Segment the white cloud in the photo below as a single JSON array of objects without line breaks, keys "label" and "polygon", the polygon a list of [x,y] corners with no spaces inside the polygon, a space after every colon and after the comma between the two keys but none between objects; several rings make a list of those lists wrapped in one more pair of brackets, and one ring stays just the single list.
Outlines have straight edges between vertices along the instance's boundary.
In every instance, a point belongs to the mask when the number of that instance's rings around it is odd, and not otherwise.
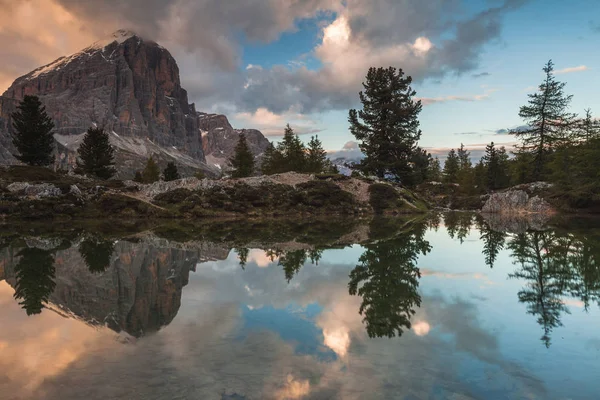
[{"label": "white cloud", "polygon": [[554,71],[555,74],[565,74],[569,73],[580,72],[589,70],[589,68],[588,67],[584,65],[580,65],[580,66],[573,67],[569,67],[562,69]]},{"label": "white cloud", "polygon": [[296,133],[300,135],[317,133],[321,131],[318,127],[318,121],[311,119],[304,115],[296,111],[292,108],[285,112],[280,114],[273,113],[266,108],[259,108],[254,112],[243,112],[235,114],[234,118],[240,121],[240,125],[250,128],[259,129],[266,136],[282,136],[287,123],[289,123]]},{"label": "white cloud", "polygon": [[424,106],[435,104],[438,103],[443,103],[453,101],[473,102],[485,100],[490,98],[491,94],[499,90],[497,89],[487,89],[483,94],[473,95],[454,95],[438,97],[433,98],[421,97],[416,99],[421,101]]}]

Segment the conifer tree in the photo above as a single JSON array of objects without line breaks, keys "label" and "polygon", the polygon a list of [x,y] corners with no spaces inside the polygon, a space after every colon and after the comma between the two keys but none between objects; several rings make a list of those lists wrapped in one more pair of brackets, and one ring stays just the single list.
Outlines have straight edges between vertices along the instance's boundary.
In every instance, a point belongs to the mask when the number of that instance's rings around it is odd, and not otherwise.
[{"label": "conifer tree", "polygon": [[458,179],[458,175],[460,168],[460,162],[455,150],[456,149],[451,149],[448,154],[447,158],[444,165],[444,181],[447,183],[457,183]]},{"label": "conifer tree", "polygon": [[305,171],[309,173],[320,173],[325,172],[326,168],[329,166],[327,158],[326,153],[322,146],[322,142],[318,138],[318,136],[313,136],[308,144],[308,148],[306,164]]},{"label": "conifer tree", "polygon": [[461,145],[457,153],[459,160],[459,168],[461,171],[470,169],[472,166],[470,159],[470,152],[463,146],[465,145],[461,143]]},{"label": "conifer tree", "polygon": [[163,171],[164,180],[167,181],[171,181],[175,180],[180,179],[180,176],[177,168],[174,162],[169,162],[166,167]]},{"label": "conifer tree", "polygon": [[554,147],[562,132],[574,122],[575,115],[567,111],[573,96],[563,94],[565,84],[555,80],[553,72],[553,64],[551,60],[544,66],[545,80],[539,85],[538,92],[528,95],[529,99],[528,104],[520,108],[519,116],[526,122],[528,128],[523,130],[513,130],[509,133],[522,140],[522,144],[518,148],[520,152],[532,154],[534,158],[532,176],[533,180],[539,180],[542,176],[549,151]]},{"label": "conifer tree", "polygon": [[595,120],[592,116],[591,110],[589,108],[585,110],[585,117],[577,121],[578,135],[580,139],[587,141],[600,138],[600,121]]},{"label": "conifer tree", "polygon": [[232,177],[236,178],[240,178],[247,177],[252,175],[254,171],[254,157],[249,148],[246,139],[245,135],[242,131],[239,136],[239,139],[234,151],[234,156],[229,160],[233,168]]},{"label": "conifer tree", "polygon": [[134,177],[133,182],[143,183],[143,179],[142,174],[140,171],[136,171]]},{"label": "conifer tree", "polygon": [[359,93],[363,109],[358,111],[351,108],[349,112],[350,131],[360,143],[359,146],[365,157],[358,166],[364,173],[373,174],[382,179],[389,174],[395,180],[409,185],[412,174],[411,160],[421,135],[419,125],[418,116],[422,108],[421,102],[414,99],[416,92],[411,88],[412,78],[408,76],[400,69],[390,68],[370,68],[363,84],[364,90]]},{"label": "conifer tree", "polygon": [[290,171],[301,172],[305,169],[306,161],[306,149],[304,145],[292,128],[287,124],[284,132],[284,136],[282,140],[278,145],[277,150],[282,154],[282,165],[279,172],[286,172]]},{"label": "conifer tree", "polygon": [[26,95],[17,107],[17,111],[12,113],[11,117],[13,122],[14,131],[12,134],[12,141],[19,154],[14,154],[15,158],[24,163],[33,166],[46,166],[54,163],[54,138],[51,132],[55,127],[51,119],[47,114],[44,107],[38,97]]},{"label": "conifer tree", "polygon": [[509,185],[508,164],[508,156],[504,147],[496,150],[494,142],[492,142],[486,146],[485,153],[482,159],[486,167],[486,186],[488,190],[496,190],[504,188]]},{"label": "conifer tree", "polygon": [[158,166],[153,159],[152,155],[148,160],[146,165],[142,173],[142,177],[143,183],[149,184],[150,183],[156,182],[160,180],[160,170]]},{"label": "conifer tree", "polygon": [[109,141],[109,134],[100,128],[90,127],[84,137],[82,142],[77,151],[78,155],[77,166],[77,170],[84,174],[88,174],[103,179],[110,179],[116,172],[114,165],[114,150]]},{"label": "conifer tree", "polygon": [[270,175],[278,172],[277,169],[278,165],[278,161],[281,157],[281,154],[277,150],[273,144],[274,143],[270,143],[263,154],[261,165],[261,173],[264,175]]},{"label": "conifer tree", "polygon": [[442,180],[442,174],[441,165],[438,157],[436,156],[436,157],[431,159],[428,170],[427,175],[427,179],[430,181],[438,182]]}]

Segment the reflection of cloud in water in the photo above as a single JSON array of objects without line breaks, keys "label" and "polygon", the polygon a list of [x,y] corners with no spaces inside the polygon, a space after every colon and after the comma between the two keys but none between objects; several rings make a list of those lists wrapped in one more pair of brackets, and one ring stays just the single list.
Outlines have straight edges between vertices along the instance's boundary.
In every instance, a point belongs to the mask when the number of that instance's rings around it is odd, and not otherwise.
[{"label": "reflection of cloud in water", "polygon": [[273,263],[277,263],[278,257],[274,256],[272,257],[268,256],[264,250],[256,249],[250,249],[247,259],[247,262],[256,264],[259,268],[265,268],[269,266]]},{"label": "reflection of cloud in water", "polygon": [[[80,353],[57,373],[45,380],[40,389],[47,399],[102,399],[135,396],[146,399],[179,398],[215,398],[222,394],[264,399],[303,398],[356,399],[383,399],[399,397],[430,398],[433,391],[446,397],[480,398],[482,393],[472,394],[473,383],[465,381],[458,368],[446,369],[439,365],[458,365],[464,362],[465,353],[484,363],[486,372],[492,366],[500,367],[500,372],[492,372],[492,378],[508,378],[511,384],[497,389],[508,397],[522,397],[525,392],[544,398],[544,388],[536,378],[518,365],[505,360],[499,350],[496,337],[480,326],[476,306],[461,300],[449,301],[441,297],[423,297],[423,306],[414,318],[413,335],[406,334],[399,338],[368,339],[359,313],[360,297],[348,295],[348,275],[353,265],[344,266],[322,263],[317,267],[306,265],[294,279],[299,284],[295,287],[288,286],[279,268],[247,268],[228,275],[200,265],[183,292],[182,313],[172,324],[155,334],[138,341],[134,347],[114,342],[106,352]],[[316,354],[298,353],[296,342],[284,340],[278,332],[271,330],[243,332],[243,309],[264,305],[283,310],[292,303],[304,307],[316,303],[323,309],[311,321],[324,336],[317,339],[337,354],[337,358],[324,360]],[[58,330],[80,322],[60,319],[52,327]],[[62,344],[70,348],[75,331],[70,331],[62,337]],[[451,337],[451,344],[431,332],[430,326]],[[34,332],[26,332],[25,336],[35,337]],[[85,333],[94,330],[83,325]],[[238,259],[228,261],[237,264]]]},{"label": "reflection of cloud in water", "polygon": [[308,380],[303,380],[301,381],[295,380],[292,374],[287,374],[287,381],[284,388],[280,389],[277,393],[275,398],[283,400],[292,399],[298,399],[303,397],[309,394],[310,390],[310,384]]},{"label": "reflection of cloud in water", "polygon": [[[78,320],[65,318],[48,310],[36,316],[28,317],[12,297],[14,290],[5,282],[0,282],[0,320],[11,322],[1,324],[0,355],[0,393],[9,393],[17,398],[33,392],[47,380],[59,376],[81,357],[86,357],[95,349],[111,343],[114,334],[106,329],[97,329],[89,326]],[[5,390],[8,380],[9,390]],[[3,383],[2,375],[6,376]]]},{"label": "reflection of cloud in water", "polygon": [[490,286],[495,285],[499,284],[489,279],[486,275],[481,273],[461,272],[458,273],[454,272],[450,272],[440,271],[424,268],[421,271],[421,276],[426,277],[430,276],[435,277],[446,279],[469,279],[480,280],[484,281],[484,284]]}]

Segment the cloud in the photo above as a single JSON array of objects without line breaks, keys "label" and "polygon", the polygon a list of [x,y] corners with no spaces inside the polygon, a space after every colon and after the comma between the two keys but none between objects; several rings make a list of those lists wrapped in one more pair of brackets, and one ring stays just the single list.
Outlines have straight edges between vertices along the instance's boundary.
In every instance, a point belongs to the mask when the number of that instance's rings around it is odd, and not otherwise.
[{"label": "cloud", "polygon": [[496,135],[510,135],[510,131],[515,131],[519,132],[527,130],[531,128],[527,125],[519,125],[521,126],[516,126],[508,129],[504,128],[499,129],[494,131],[491,131]]},{"label": "cloud", "polygon": [[318,122],[302,114],[296,112],[290,109],[280,114],[276,114],[270,111],[266,108],[260,108],[253,112],[244,112],[235,114],[233,119],[241,121],[239,123],[247,128],[252,128],[260,130],[265,136],[283,136],[286,124],[289,123],[296,133],[300,135],[316,134],[322,131],[318,126]]},{"label": "cloud", "polygon": [[[62,55],[75,52],[96,39],[119,28],[130,28],[168,48],[178,61],[184,86],[199,109],[210,111],[226,111],[254,113],[263,108],[275,114],[281,114],[293,109],[302,114],[338,109],[346,109],[355,105],[367,69],[372,66],[400,66],[417,81],[467,73],[478,67],[480,54],[488,43],[500,37],[503,19],[505,15],[523,4],[526,0],[508,0],[475,13],[469,12],[461,1],[399,2],[395,0],[250,0],[235,3],[218,0],[38,0],[34,8],[31,1],[14,3],[2,14],[4,31],[0,34],[3,45],[0,56],[9,62],[0,67],[0,84],[7,86],[10,80]],[[316,19],[323,28],[317,44],[310,54],[322,67],[312,70],[297,62],[265,68],[254,67],[247,70],[241,65],[242,42],[268,43],[277,40],[283,33],[297,31],[297,22],[304,19]]]},{"label": "cloud", "polygon": [[600,33],[600,23],[590,20],[589,23],[589,25],[592,31],[596,33]]},{"label": "cloud", "polygon": [[495,92],[499,89],[487,89],[484,94],[474,95],[454,95],[441,97],[431,98],[418,98],[424,106],[426,106],[438,103],[443,103],[452,101],[473,102],[478,101],[482,101],[487,99]]},{"label": "cloud", "polygon": [[341,150],[328,150],[327,153],[329,159],[334,160],[338,158],[342,158],[351,161],[356,161],[362,159],[364,156],[359,147],[358,142],[354,141],[349,141],[344,144]]},{"label": "cloud", "polygon": [[570,73],[586,71],[590,69],[588,67],[584,65],[579,65],[581,66],[571,67],[570,67],[554,71],[555,74],[566,74]]},{"label": "cloud", "polygon": [[491,74],[487,72],[483,72],[479,73],[473,74],[471,76],[476,79],[479,78],[490,76]]}]

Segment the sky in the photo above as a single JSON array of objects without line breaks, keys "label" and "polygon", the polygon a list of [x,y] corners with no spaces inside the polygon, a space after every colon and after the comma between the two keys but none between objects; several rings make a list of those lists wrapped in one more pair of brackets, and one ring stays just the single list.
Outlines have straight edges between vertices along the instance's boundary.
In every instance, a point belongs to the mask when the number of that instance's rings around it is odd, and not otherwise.
[{"label": "sky", "polygon": [[168,48],[178,62],[182,84],[199,111],[225,113],[235,128],[258,128],[273,141],[279,139],[287,122],[306,140],[316,133],[329,151],[344,149],[342,155],[357,151],[347,123],[348,109],[360,107],[358,94],[369,67],[396,67],[413,77],[413,86],[424,105],[420,118],[422,133],[420,145],[437,155],[463,143],[477,156],[489,141],[509,146],[515,141],[505,130],[523,125],[517,112],[544,77],[541,69],[550,58],[554,61],[558,80],[567,82],[566,93],[573,95],[572,111],[581,114],[586,107],[600,114],[600,80],[595,78],[600,67],[600,53],[595,51],[600,35],[600,2],[593,0],[379,0],[143,0],[0,0],[0,92],[4,91],[14,79],[61,56],[74,53],[118,29],[129,29]]}]

